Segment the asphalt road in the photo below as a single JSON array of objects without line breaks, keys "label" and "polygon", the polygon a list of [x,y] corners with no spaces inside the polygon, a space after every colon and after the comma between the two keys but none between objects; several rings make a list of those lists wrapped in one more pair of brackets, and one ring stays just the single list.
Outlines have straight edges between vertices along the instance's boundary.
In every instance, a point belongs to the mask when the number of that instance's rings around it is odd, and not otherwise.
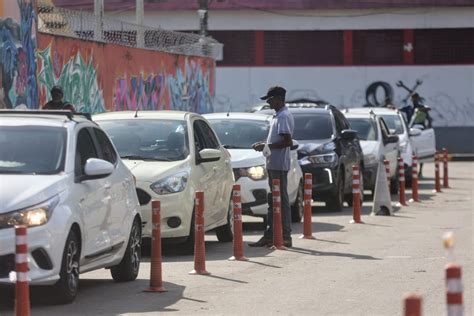
[{"label": "asphalt road", "polygon": [[[371,201],[364,203],[362,218],[365,224],[350,224],[352,210],[347,208],[341,213],[326,213],[319,205],[313,208],[313,230],[316,240],[298,239],[302,231],[302,224],[293,224],[293,248],[286,251],[244,247],[245,255],[251,259],[247,262],[235,262],[226,260],[232,255],[232,244],[219,244],[213,234],[206,234],[206,267],[211,276],[188,275],[193,268],[193,257],[181,255],[169,246],[165,251],[163,267],[164,286],[169,291],[161,294],[142,292],[148,287],[150,270],[149,257],[144,258],[139,277],[135,282],[118,284],[113,282],[107,269],[81,275],[80,293],[72,305],[55,306],[48,302],[47,290],[32,289],[32,315],[154,315],[164,311],[179,315],[202,314],[219,314],[344,315],[403,315],[403,296],[408,292],[415,292],[423,296],[423,315],[446,315],[444,267],[450,261],[442,243],[442,234],[451,230],[455,237],[453,260],[462,265],[463,273],[465,316],[473,313],[473,212],[474,162],[452,162],[450,166],[450,188],[438,194],[434,194],[433,164],[426,164],[420,192],[421,202],[399,209],[394,216],[370,216]],[[258,240],[262,232],[258,223],[245,222],[244,243]],[[0,299],[0,315],[13,315],[11,303],[4,294]]]}]

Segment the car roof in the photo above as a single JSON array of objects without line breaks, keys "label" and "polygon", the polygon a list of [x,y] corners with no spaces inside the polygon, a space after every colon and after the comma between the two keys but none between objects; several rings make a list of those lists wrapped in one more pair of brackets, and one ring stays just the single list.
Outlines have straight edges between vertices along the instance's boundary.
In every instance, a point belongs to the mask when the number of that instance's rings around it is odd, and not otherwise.
[{"label": "car roof", "polygon": [[220,112],[216,113],[210,113],[203,115],[206,119],[210,120],[215,119],[236,119],[247,120],[262,121],[266,121],[270,120],[273,116],[274,115],[263,113],[258,113],[260,112],[255,113],[243,112]]},{"label": "car roof", "polygon": [[200,116],[199,114],[190,112],[183,111],[163,110],[157,111],[121,111],[109,112],[97,114],[93,116],[93,120],[97,121],[106,120],[114,120],[137,119],[154,119],[177,120],[185,120],[187,116],[192,115]]},{"label": "car roof", "polygon": [[65,127],[63,126],[80,123],[86,123],[94,124],[90,119],[90,115],[87,113],[77,113],[75,114],[69,111],[31,110],[0,110],[0,119],[1,125],[24,126],[24,125]]},{"label": "car roof", "polygon": [[344,114],[351,113],[368,113],[372,112],[378,115],[399,115],[399,111],[396,109],[392,109],[381,107],[357,107],[355,108],[347,108],[342,111]]}]

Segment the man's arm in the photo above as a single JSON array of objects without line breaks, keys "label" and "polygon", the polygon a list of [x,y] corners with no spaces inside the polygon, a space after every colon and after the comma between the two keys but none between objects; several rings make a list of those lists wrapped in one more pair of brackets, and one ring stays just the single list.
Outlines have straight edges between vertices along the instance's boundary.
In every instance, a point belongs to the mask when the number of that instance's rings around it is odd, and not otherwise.
[{"label": "man's arm", "polygon": [[288,147],[291,147],[293,143],[292,140],[291,134],[280,134],[283,138],[281,141],[274,143],[269,144],[269,148],[272,149],[280,149]]}]

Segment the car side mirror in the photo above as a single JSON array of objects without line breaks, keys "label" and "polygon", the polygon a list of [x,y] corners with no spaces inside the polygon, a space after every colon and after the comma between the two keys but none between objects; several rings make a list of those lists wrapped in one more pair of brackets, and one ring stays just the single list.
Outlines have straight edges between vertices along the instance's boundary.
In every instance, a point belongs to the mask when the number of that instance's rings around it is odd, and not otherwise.
[{"label": "car side mirror", "polygon": [[418,136],[422,134],[422,131],[420,129],[413,127],[414,128],[410,128],[410,130],[409,135],[412,136]]},{"label": "car side mirror", "polygon": [[197,162],[197,164],[203,163],[216,161],[220,160],[221,156],[222,156],[221,151],[216,149],[211,149],[207,148],[202,150],[198,153]]},{"label": "car side mirror", "polygon": [[108,176],[112,173],[115,168],[113,164],[107,161],[101,159],[93,158],[89,158],[86,162],[84,169],[84,174],[77,179],[79,182],[88,180],[92,180],[104,178]]},{"label": "car side mirror", "polygon": [[385,144],[392,143],[397,143],[399,140],[399,136],[397,135],[389,135],[385,140]]},{"label": "car side mirror", "polygon": [[356,138],[358,134],[357,135],[357,131],[349,129],[346,129],[341,131],[341,138],[347,140],[352,140]]}]

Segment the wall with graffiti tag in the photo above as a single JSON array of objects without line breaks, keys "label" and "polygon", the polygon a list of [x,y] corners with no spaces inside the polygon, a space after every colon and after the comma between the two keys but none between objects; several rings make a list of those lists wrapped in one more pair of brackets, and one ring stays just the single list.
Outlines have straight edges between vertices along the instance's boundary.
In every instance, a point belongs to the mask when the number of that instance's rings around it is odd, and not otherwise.
[{"label": "wall with graffiti tag", "polygon": [[38,103],[35,54],[36,44],[36,38],[35,29],[36,17],[33,5],[32,0],[0,0],[0,108],[36,108]]},{"label": "wall with graffiti tag", "polygon": [[61,85],[64,90],[64,99],[74,104],[77,110],[93,113],[108,111],[134,110],[138,108],[145,110],[184,110],[202,113],[213,112],[212,102],[215,91],[214,76],[215,64],[212,59],[171,54],[153,51],[130,48],[116,45],[82,41],[75,39],[49,35],[40,33],[38,37],[38,70],[39,98],[41,105],[50,99],[50,90],[53,85]]}]

